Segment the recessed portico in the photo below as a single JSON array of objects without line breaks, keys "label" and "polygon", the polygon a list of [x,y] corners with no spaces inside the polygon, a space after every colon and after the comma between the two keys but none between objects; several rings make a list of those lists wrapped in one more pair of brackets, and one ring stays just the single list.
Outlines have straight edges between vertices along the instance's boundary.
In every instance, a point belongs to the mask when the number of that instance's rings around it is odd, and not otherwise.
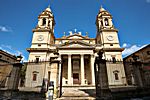
[{"label": "recessed portico", "polygon": [[79,51],[77,49],[76,52],[71,54],[70,55],[68,51],[66,55],[64,52],[64,51],[63,49],[63,55],[61,50],[60,52],[61,54],[61,58],[63,62],[62,65],[63,69],[62,74],[62,85],[65,86],[82,85],[95,85],[95,78],[94,71],[94,67],[92,63],[92,62],[94,63],[93,55],[92,55],[89,51],[87,55],[86,50],[81,52],[77,54],[75,54]]}]

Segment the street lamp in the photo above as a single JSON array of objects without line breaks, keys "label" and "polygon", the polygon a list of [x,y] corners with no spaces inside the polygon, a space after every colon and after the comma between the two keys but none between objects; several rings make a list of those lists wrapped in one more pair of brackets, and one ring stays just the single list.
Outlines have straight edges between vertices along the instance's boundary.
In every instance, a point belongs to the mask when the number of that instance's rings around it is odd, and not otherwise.
[{"label": "street lamp", "polygon": [[20,62],[21,61],[23,57],[20,55],[18,56],[17,57],[17,61]]}]

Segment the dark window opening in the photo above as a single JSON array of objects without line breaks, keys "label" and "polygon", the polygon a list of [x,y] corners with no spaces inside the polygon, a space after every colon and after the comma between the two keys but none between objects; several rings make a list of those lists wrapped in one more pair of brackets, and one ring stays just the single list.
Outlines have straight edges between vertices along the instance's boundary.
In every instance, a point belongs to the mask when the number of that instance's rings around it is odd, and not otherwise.
[{"label": "dark window opening", "polygon": [[36,81],[37,79],[37,74],[34,73],[33,76],[33,81]]},{"label": "dark window opening", "polygon": [[68,81],[65,81],[66,84],[68,84]]},{"label": "dark window opening", "polygon": [[110,44],[110,46],[113,46],[113,44]]},{"label": "dark window opening", "polygon": [[131,62],[132,62],[132,59],[128,60]]},{"label": "dark window opening", "polygon": [[118,73],[114,73],[115,77],[115,80],[119,80]]},{"label": "dark window opening", "polygon": [[112,57],[113,63],[116,63],[116,58],[114,57]]},{"label": "dark window opening", "polygon": [[48,26],[50,26],[50,21],[48,21]]},{"label": "dark window opening", "polygon": [[50,73],[52,72],[48,71],[48,80],[50,83]]},{"label": "dark window opening", "polygon": [[109,26],[108,19],[106,18],[104,19],[105,25],[105,26]]},{"label": "dark window opening", "polygon": [[39,63],[39,58],[36,58],[36,63]]},{"label": "dark window opening", "polygon": [[150,55],[150,51],[147,51],[147,55]]},{"label": "dark window opening", "polygon": [[103,27],[103,22],[101,20],[101,24]]},{"label": "dark window opening", "polygon": [[38,44],[39,48],[41,45],[42,44]]},{"label": "dark window opening", "polygon": [[46,24],[46,20],[47,19],[43,18],[43,24],[41,25],[45,26]]}]

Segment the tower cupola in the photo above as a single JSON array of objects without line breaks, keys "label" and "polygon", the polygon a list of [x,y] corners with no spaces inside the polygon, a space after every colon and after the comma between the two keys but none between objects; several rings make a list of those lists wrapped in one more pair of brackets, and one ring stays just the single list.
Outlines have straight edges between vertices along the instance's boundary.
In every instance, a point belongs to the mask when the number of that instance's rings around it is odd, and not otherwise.
[{"label": "tower cupola", "polygon": [[114,27],[112,21],[112,15],[101,6],[101,7],[97,16],[96,21],[97,31],[100,32],[100,30],[105,29],[113,29]]},{"label": "tower cupola", "polygon": [[53,32],[54,31],[54,27],[55,23],[54,16],[50,8],[50,6],[46,8],[38,17],[38,24],[36,28],[37,29],[49,29]]}]

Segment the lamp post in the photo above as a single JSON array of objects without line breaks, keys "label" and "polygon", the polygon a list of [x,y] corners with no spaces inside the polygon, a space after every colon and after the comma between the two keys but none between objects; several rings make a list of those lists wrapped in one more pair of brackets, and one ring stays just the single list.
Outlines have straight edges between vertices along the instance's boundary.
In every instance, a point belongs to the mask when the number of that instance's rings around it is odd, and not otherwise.
[{"label": "lamp post", "polygon": [[[103,52],[101,51],[98,52],[98,57],[96,57],[94,65],[96,72],[95,70],[96,74],[95,72],[96,76],[95,74],[96,78],[96,93],[97,97],[101,98],[99,99],[104,98],[111,99],[111,94],[110,90],[108,86],[108,80],[107,76],[108,78],[107,73],[106,64],[106,60],[102,59],[103,55]],[[106,94],[108,95],[105,95]]]},{"label": "lamp post", "polygon": [[18,56],[17,57],[17,61],[20,62],[21,61],[23,57],[20,55]]},{"label": "lamp post", "polygon": [[[54,85],[54,81],[50,81],[48,85],[47,98],[49,98],[49,100],[53,100],[53,97],[57,96],[58,94],[57,90],[58,91],[57,81],[58,83],[58,76],[55,81],[56,81]],[[54,56],[50,58],[50,65],[54,63],[58,65],[56,66],[58,66],[57,71],[59,70],[59,64],[61,63],[61,59],[59,57],[59,53],[57,51],[53,53],[54,55]],[[56,74],[58,75],[57,72]]]}]

